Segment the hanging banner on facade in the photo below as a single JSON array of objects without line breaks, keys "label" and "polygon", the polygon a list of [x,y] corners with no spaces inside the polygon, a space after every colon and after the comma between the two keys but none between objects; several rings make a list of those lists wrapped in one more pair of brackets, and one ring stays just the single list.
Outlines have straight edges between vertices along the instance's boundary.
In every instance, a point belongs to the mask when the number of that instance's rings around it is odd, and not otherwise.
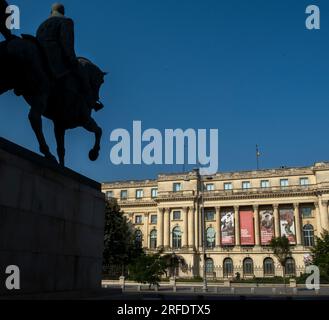
[{"label": "hanging banner on facade", "polygon": [[232,211],[223,211],[221,214],[221,244],[225,246],[226,245],[235,245],[235,227],[234,212]]},{"label": "hanging banner on facade", "polygon": [[260,210],[260,220],[261,240],[261,244],[264,245],[269,245],[271,241],[275,236],[275,230],[274,215],[273,210],[269,209],[267,210]]},{"label": "hanging banner on facade", "polygon": [[253,212],[254,211],[240,211],[240,227],[241,245],[255,245],[254,225]]},{"label": "hanging banner on facade", "polygon": [[286,236],[289,240],[290,244],[296,244],[296,233],[294,217],[294,210],[292,209],[280,209],[280,219],[281,233],[281,237]]}]

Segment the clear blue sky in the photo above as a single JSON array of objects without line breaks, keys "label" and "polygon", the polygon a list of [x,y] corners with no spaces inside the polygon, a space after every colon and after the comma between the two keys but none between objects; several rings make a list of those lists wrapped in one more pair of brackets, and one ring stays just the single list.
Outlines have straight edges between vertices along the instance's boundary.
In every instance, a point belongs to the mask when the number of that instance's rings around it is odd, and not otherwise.
[{"label": "clear blue sky", "polygon": [[[110,74],[102,91],[102,100],[107,108],[94,116],[104,131],[101,156],[95,164],[88,160],[87,154],[93,143],[93,136],[81,129],[68,132],[66,141],[67,153],[66,161],[68,167],[99,181],[152,178],[161,172],[179,172],[183,167],[153,166],[113,166],[110,162],[110,132],[117,128],[131,128],[133,120],[142,120],[145,128],[209,128],[218,128],[220,132],[220,170],[228,171],[256,169],[255,145],[259,143],[262,153],[261,168],[312,165],[315,161],[329,160],[328,124],[329,110],[329,1],[309,0],[131,0],[95,0],[91,1],[63,0],[67,8],[67,14],[76,21],[76,53],[90,58]],[[27,120],[28,108],[22,99],[9,93],[0,97],[0,136],[38,152],[36,140]],[[43,0],[11,0],[21,8],[21,33],[34,33],[38,26],[49,14],[49,7],[53,1]],[[321,31],[310,31],[305,28],[305,8],[311,4],[319,5],[321,10]],[[54,153],[56,149],[50,121],[44,121],[45,133]]]}]

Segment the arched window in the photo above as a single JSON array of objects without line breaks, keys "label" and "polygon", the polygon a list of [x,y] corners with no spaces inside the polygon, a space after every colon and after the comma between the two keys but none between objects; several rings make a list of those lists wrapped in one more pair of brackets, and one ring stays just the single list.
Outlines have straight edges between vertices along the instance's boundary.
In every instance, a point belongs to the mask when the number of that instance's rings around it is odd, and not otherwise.
[{"label": "arched window", "polygon": [[233,276],[233,262],[231,258],[228,258],[224,260],[224,277],[228,278],[229,277]]},{"label": "arched window", "polygon": [[173,249],[180,249],[182,245],[182,236],[181,229],[179,227],[175,227],[173,230],[172,237],[172,245]]},{"label": "arched window", "polygon": [[135,243],[136,247],[137,247],[141,248],[142,246],[143,235],[141,231],[139,230],[138,229],[135,233]]},{"label": "arched window", "polygon": [[303,229],[304,239],[304,245],[307,247],[313,247],[315,243],[314,240],[314,227],[312,225],[308,224],[309,225],[305,225]]},{"label": "arched window", "polygon": [[152,230],[150,234],[150,248],[152,249],[156,249],[157,247],[157,230]]},{"label": "arched window", "polygon": [[249,275],[254,275],[254,267],[253,260],[250,258],[246,258],[243,263],[243,271],[244,275],[251,276]]},{"label": "arched window", "polygon": [[215,237],[216,239],[216,233],[214,229],[212,228],[208,228],[207,231],[207,235],[206,242],[207,248],[214,248],[216,246],[216,242]]},{"label": "arched window", "polygon": [[289,258],[286,260],[285,267],[285,271],[286,275],[291,276],[295,276],[296,274],[295,260],[293,258]]},{"label": "arched window", "polygon": [[214,263],[213,259],[209,259],[209,257],[206,261],[206,273],[210,275],[213,275],[214,273]]},{"label": "arched window", "polygon": [[264,261],[264,275],[267,276],[274,276],[275,274],[275,269],[274,262],[272,258],[266,258]]}]

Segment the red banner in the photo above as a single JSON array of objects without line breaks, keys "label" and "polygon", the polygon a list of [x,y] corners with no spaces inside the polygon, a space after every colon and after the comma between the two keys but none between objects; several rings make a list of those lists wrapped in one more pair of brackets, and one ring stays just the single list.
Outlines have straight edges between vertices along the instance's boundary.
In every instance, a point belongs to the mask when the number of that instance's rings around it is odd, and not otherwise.
[{"label": "red banner", "polygon": [[255,245],[254,223],[253,215],[253,211],[240,211],[240,229],[241,241],[241,245]]}]

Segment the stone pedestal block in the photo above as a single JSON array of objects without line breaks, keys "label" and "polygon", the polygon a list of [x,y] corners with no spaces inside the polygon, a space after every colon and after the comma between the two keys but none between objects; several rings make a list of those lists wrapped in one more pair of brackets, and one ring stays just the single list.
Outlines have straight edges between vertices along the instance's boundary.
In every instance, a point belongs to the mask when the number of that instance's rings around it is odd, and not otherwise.
[{"label": "stone pedestal block", "polygon": [[[0,138],[0,297],[14,294],[39,293],[52,293],[69,291],[92,290],[101,288],[103,243],[104,235],[105,200],[101,190],[100,184],[70,170],[51,163],[40,156],[8,141]],[[11,265],[19,266],[20,272],[20,291],[9,291],[5,286],[7,276],[4,271]]]}]

